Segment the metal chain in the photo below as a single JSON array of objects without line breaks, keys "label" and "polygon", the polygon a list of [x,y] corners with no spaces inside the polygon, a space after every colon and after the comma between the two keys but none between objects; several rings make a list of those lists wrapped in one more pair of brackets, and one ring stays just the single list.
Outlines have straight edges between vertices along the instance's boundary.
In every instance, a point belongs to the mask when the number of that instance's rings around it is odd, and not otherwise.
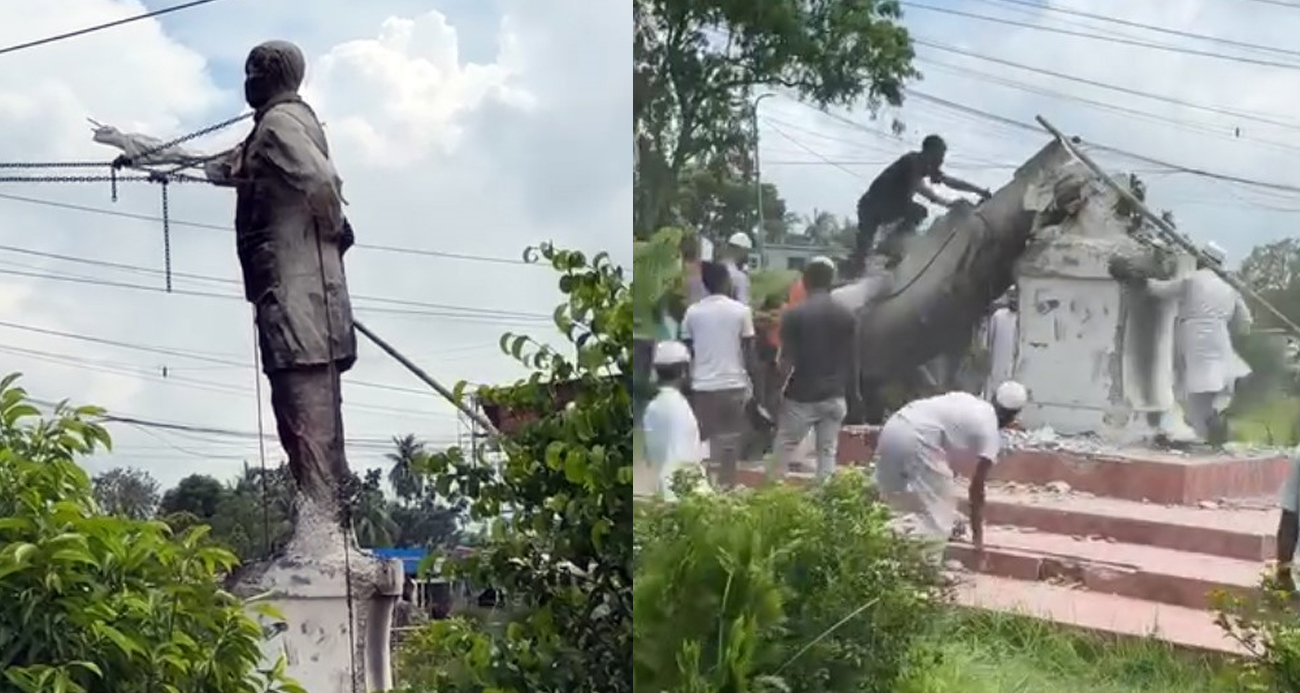
[{"label": "metal chain", "polygon": [[0,162],[0,169],[53,169],[76,168],[99,168],[111,166],[111,162],[105,161],[64,161],[62,162]]},{"label": "metal chain", "polygon": [[206,127],[162,144],[145,150],[134,157],[121,156],[115,165],[133,166],[136,161],[142,160],[167,149],[203,136],[224,128],[252,117],[255,113],[249,112]]},{"label": "metal chain", "polygon": [[148,182],[154,180],[151,176],[135,175],[123,176],[103,175],[62,176],[56,175],[50,176],[0,176],[0,183],[41,183],[45,182],[56,183],[94,183],[119,181],[124,182]]},{"label": "metal chain", "polygon": [[162,223],[163,231],[165,274],[165,289],[167,293],[172,293],[172,268],[170,234],[169,207],[169,181],[163,177],[161,185]]}]

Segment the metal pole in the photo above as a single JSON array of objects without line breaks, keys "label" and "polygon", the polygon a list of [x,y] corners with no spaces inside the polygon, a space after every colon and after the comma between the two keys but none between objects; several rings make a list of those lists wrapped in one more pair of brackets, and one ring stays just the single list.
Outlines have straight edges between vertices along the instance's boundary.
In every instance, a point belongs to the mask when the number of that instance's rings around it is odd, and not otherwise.
[{"label": "metal pole", "polygon": [[761,174],[760,157],[758,106],[765,99],[776,95],[770,92],[759,95],[753,102],[751,115],[754,144],[753,154],[754,166],[755,189],[757,208],[757,224],[755,234],[755,244],[760,270],[765,265],[765,259],[763,251],[765,243],[764,199]]},{"label": "metal pole", "polygon": [[1268,311],[1294,334],[1300,337],[1300,326],[1291,321],[1288,317],[1275,307],[1233,276],[1160,216],[1154,213],[1126,188],[1117,183],[1086,154],[1075,146],[1075,141],[1068,137],[1041,116],[1036,116],[1037,122],[1056,138],[1077,159],[1093,172],[1104,183],[1137,209],[1142,216],[1150,222],[1160,231],[1163,238],[1176,244],[1218,275],[1222,279],[1242,294],[1249,297]]},{"label": "metal pole", "polygon": [[362,323],[354,320],[356,329],[414,374],[418,378],[429,386],[474,422],[481,426],[493,437],[498,439],[502,438],[500,431],[488,420],[472,409],[456,399],[455,395],[440,384],[419,367],[378,336]]}]

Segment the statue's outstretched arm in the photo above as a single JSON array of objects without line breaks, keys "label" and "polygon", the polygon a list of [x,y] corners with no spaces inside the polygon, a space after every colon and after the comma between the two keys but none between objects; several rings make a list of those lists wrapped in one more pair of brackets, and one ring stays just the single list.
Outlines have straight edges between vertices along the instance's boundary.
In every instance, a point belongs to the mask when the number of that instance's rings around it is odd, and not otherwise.
[{"label": "statue's outstretched arm", "polygon": [[214,156],[204,164],[204,172],[208,180],[215,185],[225,187],[234,187],[236,174],[242,146],[237,145],[231,149]]}]

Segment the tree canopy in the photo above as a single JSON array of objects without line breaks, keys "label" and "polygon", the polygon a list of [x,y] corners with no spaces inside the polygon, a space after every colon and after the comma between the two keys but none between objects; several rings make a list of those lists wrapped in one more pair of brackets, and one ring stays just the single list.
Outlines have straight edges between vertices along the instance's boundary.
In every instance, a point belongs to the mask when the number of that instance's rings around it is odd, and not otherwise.
[{"label": "tree canopy", "polygon": [[757,87],[779,88],[822,107],[862,102],[873,108],[883,103],[900,104],[905,81],[918,75],[912,67],[913,50],[906,30],[899,25],[900,8],[895,0],[848,0],[832,3],[810,0],[634,0],[633,116],[636,159],[634,234],[643,240],[660,227],[676,223],[679,182],[690,164],[723,171],[740,180],[753,179],[753,95]]}]

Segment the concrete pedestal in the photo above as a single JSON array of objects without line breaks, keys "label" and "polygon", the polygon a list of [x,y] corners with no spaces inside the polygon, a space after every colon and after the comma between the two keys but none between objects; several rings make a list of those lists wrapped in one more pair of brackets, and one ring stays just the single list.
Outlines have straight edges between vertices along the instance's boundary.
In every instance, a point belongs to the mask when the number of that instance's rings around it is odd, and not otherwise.
[{"label": "concrete pedestal", "polygon": [[268,636],[262,647],[267,667],[284,656],[289,674],[309,693],[342,693],[387,691],[393,687],[390,645],[392,610],[401,592],[403,573],[401,561],[383,561],[359,549],[350,531],[346,536],[330,511],[304,505],[299,511],[297,532],[282,555],[265,562],[250,565],[235,576],[231,590],[241,598],[271,605],[284,619],[276,621],[257,614]]}]

